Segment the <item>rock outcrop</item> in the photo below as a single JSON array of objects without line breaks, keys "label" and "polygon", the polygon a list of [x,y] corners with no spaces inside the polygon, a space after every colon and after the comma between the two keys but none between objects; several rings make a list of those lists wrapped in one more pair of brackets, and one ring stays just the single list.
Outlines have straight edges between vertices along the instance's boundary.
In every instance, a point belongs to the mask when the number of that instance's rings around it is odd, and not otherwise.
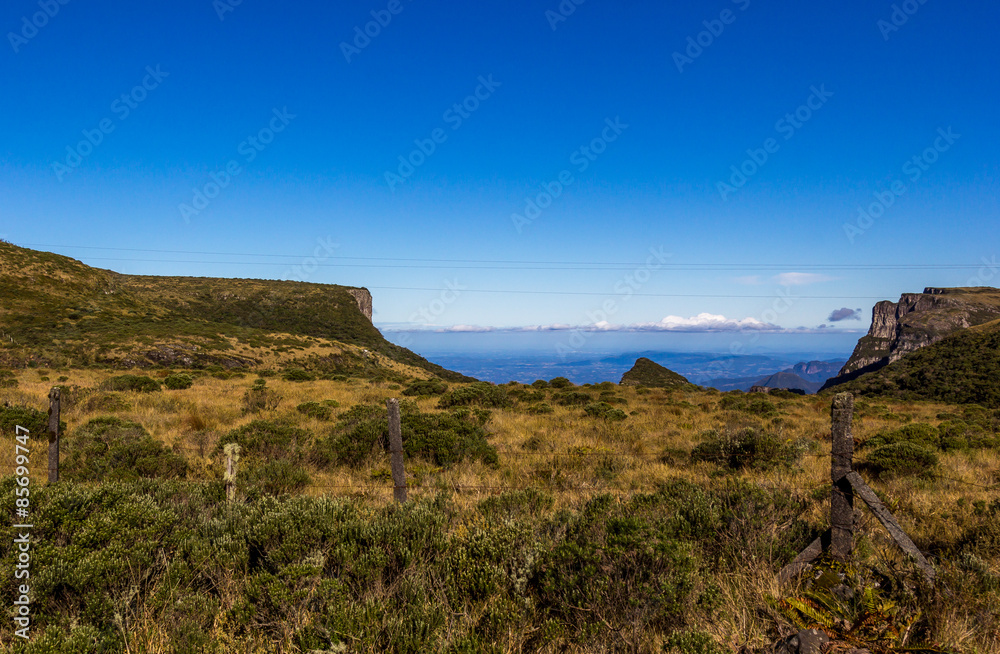
[{"label": "rock outcrop", "polygon": [[346,291],[353,296],[357,302],[359,310],[371,321],[373,316],[373,300],[370,291],[365,288],[350,288]]},{"label": "rock outcrop", "polygon": [[988,287],[974,288],[926,288],[923,293],[903,294],[898,302],[884,301],[878,302],[873,309],[872,323],[868,334],[860,339],[852,355],[839,374],[825,382],[824,389],[853,380],[866,373],[878,370],[912,352],[937,342],[956,331],[1000,318],[1000,290]]}]

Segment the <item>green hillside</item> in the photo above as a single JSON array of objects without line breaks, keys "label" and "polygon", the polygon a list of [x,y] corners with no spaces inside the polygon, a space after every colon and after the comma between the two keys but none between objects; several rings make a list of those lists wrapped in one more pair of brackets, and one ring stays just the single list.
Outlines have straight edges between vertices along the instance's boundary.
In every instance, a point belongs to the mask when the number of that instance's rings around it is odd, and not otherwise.
[{"label": "green hillside", "polygon": [[690,385],[687,379],[679,374],[647,358],[644,357],[637,359],[632,369],[623,374],[620,384],[628,386],[641,386],[663,388],[682,388]]},{"label": "green hillside", "polygon": [[861,395],[880,395],[906,400],[910,399],[933,400],[952,403],[977,404],[991,408],[1000,408],[1000,319],[960,331],[932,345],[922,348],[883,368],[836,387],[837,392],[849,391]]},{"label": "green hillside", "polygon": [[341,372],[370,367],[379,360],[365,355],[364,350],[453,381],[469,380],[464,376],[447,370],[385,340],[361,309],[355,296],[370,297],[365,289],[287,281],[203,278],[132,276],[90,267],[68,257],[31,250],[0,241],[0,365],[9,367],[109,365],[119,367],[222,365],[227,368],[253,368],[265,365],[300,365]]}]

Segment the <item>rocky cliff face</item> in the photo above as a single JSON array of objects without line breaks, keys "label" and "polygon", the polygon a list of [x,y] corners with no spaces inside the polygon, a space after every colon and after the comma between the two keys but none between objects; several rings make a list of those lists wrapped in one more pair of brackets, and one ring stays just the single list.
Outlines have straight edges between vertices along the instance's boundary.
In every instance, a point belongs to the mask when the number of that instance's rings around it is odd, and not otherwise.
[{"label": "rocky cliff face", "polygon": [[873,309],[872,323],[868,334],[860,339],[852,355],[838,375],[827,382],[824,389],[848,381],[866,373],[879,369],[918,349],[934,343],[959,330],[1000,318],[1000,289],[984,288],[926,288],[923,293],[903,294],[898,302],[884,301],[877,303]]},{"label": "rocky cliff face", "polygon": [[370,292],[364,288],[352,288],[347,291],[354,297],[358,304],[359,309],[371,322],[373,315],[373,301]]}]

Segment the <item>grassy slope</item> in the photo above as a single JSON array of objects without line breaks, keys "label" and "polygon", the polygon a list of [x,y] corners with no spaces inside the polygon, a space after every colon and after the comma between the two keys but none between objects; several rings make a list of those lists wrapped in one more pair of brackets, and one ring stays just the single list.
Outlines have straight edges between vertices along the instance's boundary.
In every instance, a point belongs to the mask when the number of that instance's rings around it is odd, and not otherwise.
[{"label": "grassy slope", "polygon": [[922,348],[883,368],[831,389],[836,392],[847,391],[866,396],[882,395],[902,399],[914,399],[976,404],[1000,409],[1000,320],[996,320],[951,335],[932,345]]},{"label": "grassy slope", "polygon": [[[728,650],[681,649],[695,653],[766,647],[787,626],[774,604],[803,590],[777,587],[773,574],[828,524],[829,489],[829,397],[770,398],[779,414],[768,418],[721,408],[726,395],[711,391],[614,388],[630,417],[614,424],[587,417],[581,406],[561,406],[545,391],[556,412],[533,416],[521,405],[494,411],[488,426],[501,461],[494,467],[470,461],[445,470],[421,460],[406,461],[413,505],[394,512],[387,455],[374,455],[361,466],[308,469],[313,481],[299,500],[237,503],[232,510],[193,491],[201,480],[219,480],[223,460],[214,447],[223,433],[261,417],[288,422],[320,438],[332,425],[294,410],[301,401],[338,400],[341,412],[359,403],[384,407],[385,398],[399,394],[382,383],[268,381],[283,398],[277,409],[261,416],[242,415],[238,400],[254,380],[202,375],[189,390],[117,396],[123,402],[113,415],[139,423],[190,462],[189,489],[151,482],[141,491],[107,486],[102,493],[67,484],[58,496],[39,490],[39,525],[58,520],[91,526],[66,549],[38,549],[39,588],[66,577],[58,598],[37,597],[38,626],[58,624],[57,634],[106,620],[83,614],[85,591],[73,585],[91,575],[120,610],[129,651],[168,652],[179,638],[203,634],[221,653],[328,650],[328,641],[303,641],[310,634],[353,643],[348,652],[401,651],[404,638],[412,651],[495,651],[662,652],[670,634],[698,632]],[[921,598],[901,587],[915,582],[906,563],[866,513],[851,576],[861,569],[894,593],[902,620],[923,610],[910,644],[936,642],[956,652],[998,652],[1000,635],[988,627],[1000,620],[1000,559],[990,537],[996,492],[980,487],[1000,479],[1000,458],[994,450],[942,453],[939,478],[869,480],[893,502],[893,511],[920,548],[936,555],[940,593]],[[692,463],[688,457],[707,431],[749,426],[775,431],[782,441],[809,444],[808,455],[790,468],[725,472],[712,463]],[[862,441],[885,429],[913,422],[940,423],[942,413],[962,411],[943,404],[890,401],[881,406],[860,400],[853,434]],[[41,375],[66,374],[70,385],[94,387],[109,373],[94,370],[22,371],[17,389],[0,389],[0,400],[42,407],[50,384]],[[68,444],[82,424],[104,412],[76,403],[65,411]],[[15,557],[7,527],[0,528],[0,571]],[[125,550],[112,548],[120,522],[141,545]],[[63,555],[85,564],[70,575],[56,564]],[[681,602],[656,608],[663,592],[680,593]],[[635,557],[653,542],[663,544],[650,561]],[[13,447],[0,452],[0,466],[13,470]],[[421,410],[436,412],[437,398],[417,398]],[[595,397],[610,391],[604,386],[572,389]],[[172,528],[156,531],[154,506]],[[139,583],[128,575],[129,564],[147,571]],[[653,587],[664,577],[683,584],[676,588]],[[109,624],[101,637],[113,639],[119,628]],[[90,509],[78,516],[72,511],[82,502]],[[8,478],[2,481],[5,499],[11,491]],[[10,620],[0,635],[10,641]],[[85,540],[97,528],[105,537]],[[482,635],[478,645],[459,642]]]},{"label": "grassy slope", "polygon": [[630,370],[623,374],[620,384],[651,387],[670,388],[679,388],[689,385],[688,380],[681,375],[644,357],[638,359]]},{"label": "grassy slope", "polygon": [[89,267],[70,258],[0,243],[0,361],[10,365],[88,365],[94,363],[118,365],[161,363],[168,365],[220,364],[229,367],[292,364],[318,355],[316,349],[327,351],[321,355],[335,358],[334,367],[356,368],[363,363],[358,351],[365,348],[399,363],[454,381],[469,379],[431,363],[412,352],[388,342],[358,309],[356,302],[345,287],[295,282],[206,278],[128,276]]}]

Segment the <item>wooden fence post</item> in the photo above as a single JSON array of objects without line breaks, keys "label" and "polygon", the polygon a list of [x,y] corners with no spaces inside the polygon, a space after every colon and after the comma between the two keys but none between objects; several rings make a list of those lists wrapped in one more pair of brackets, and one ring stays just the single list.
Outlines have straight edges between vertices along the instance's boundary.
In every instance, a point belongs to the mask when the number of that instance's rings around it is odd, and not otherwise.
[{"label": "wooden fence post", "polygon": [[49,440],[48,457],[48,479],[49,483],[53,483],[58,482],[59,476],[59,450],[61,399],[60,387],[55,387],[50,390],[49,396],[48,429]]},{"label": "wooden fence post", "polygon": [[394,486],[394,498],[397,503],[405,503],[407,499],[407,489],[405,476],[401,428],[401,422],[398,399],[393,398],[387,400],[389,435],[389,440],[391,455],[391,467]]},{"label": "wooden fence post", "polygon": [[808,546],[791,562],[779,572],[778,579],[783,584],[790,581],[826,551],[837,560],[845,561],[853,550],[854,526],[854,497],[855,493],[866,503],[901,549],[913,559],[932,585],[935,579],[935,570],[900,526],[892,515],[858,473],[852,470],[853,445],[852,422],[854,404],[852,394],[840,393],[834,397],[831,410],[832,439],[831,478],[833,485],[831,500],[831,528]]},{"label": "wooden fence post", "polygon": [[240,446],[235,443],[230,443],[224,446],[224,453],[226,457],[226,466],[224,476],[226,490],[227,500],[232,502],[235,498],[235,481],[237,470],[237,464],[240,456],[241,450]]},{"label": "wooden fence post", "polygon": [[852,485],[844,478],[852,471],[853,446],[852,423],[854,403],[852,394],[839,392],[833,399],[831,410],[831,435],[832,439],[831,480],[833,484],[831,495],[831,524],[830,553],[836,560],[845,561],[853,550],[854,530],[854,498]]}]

